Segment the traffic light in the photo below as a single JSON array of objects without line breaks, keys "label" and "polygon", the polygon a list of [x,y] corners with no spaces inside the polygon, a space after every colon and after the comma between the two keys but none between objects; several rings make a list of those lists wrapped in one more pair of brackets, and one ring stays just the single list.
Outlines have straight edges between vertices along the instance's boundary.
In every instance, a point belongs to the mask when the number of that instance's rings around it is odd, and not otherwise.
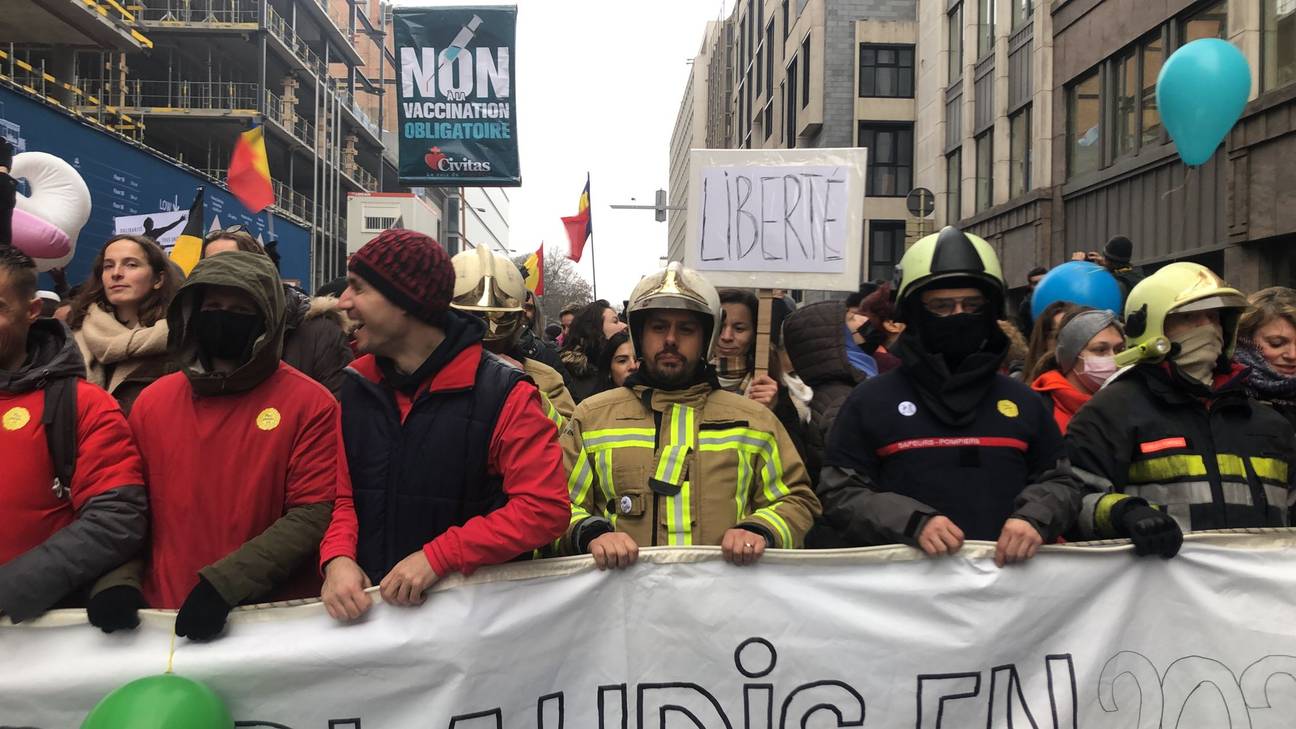
[{"label": "traffic light", "polygon": [[667,219],[667,194],[666,190],[658,189],[655,194],[655,203],[654,207],[655,215],[656,222],[665,222]]}]

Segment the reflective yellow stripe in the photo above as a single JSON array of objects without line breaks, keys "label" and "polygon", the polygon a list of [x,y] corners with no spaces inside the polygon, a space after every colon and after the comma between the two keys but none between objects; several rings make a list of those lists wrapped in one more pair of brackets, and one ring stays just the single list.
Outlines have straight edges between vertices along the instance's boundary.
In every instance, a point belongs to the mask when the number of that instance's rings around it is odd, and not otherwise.
[{"label": "reflective yellow stripe", "polygon": [[1207,472],[1204,460],[1200,455],[1171,455],[1130,463],[1128,480],[1132,483],[1162,482],[1180,478],[1205,476]]},{"label": "reflective yellow stripe", "polygon": [[541,398],[545,408],[545,413],[547,418],[554,422],[560,432],[563,428],[565,424],[565,420],[561,414],[556,409],[548,397],[544,393],[540,393]]},{"label": "reflective yellow stripe", "polygon": [[740,522],[746,517],[746,507],[749,491],[750,471],[749,455],[739,449],[738,456],[738,466],[735,492],[736,522]]},{"label": "reflective yellow stripe", "polygon": [[790,549],[794,547],[793,541],[789,525],[783,517],[777,513],[774,505],[759,510],[752,514],[750,518],[759,519],[770,525],[778,539],[775,547]]},{"label": "reflective yellow stripe", "polygon": [[1113,535],[1117,533],[1111,518],[1111,512],[1116,504],[1129,497],[1125,494],[1115,493],[1110,493],[1101,497],[1098,502],[1094,514],[1095,531],[1099,534],[1104,536]]},{"label": "reflective yellow stripe", "polygon": [[582,434],[582,440],[585,450],[591,453],[614,448],[632,446],[653,448],[655,433],[653,428],[618,428],[589,431]]},{"label": "reflective yellow stripe", "polygon": [[1257,476],[1262,479],[1287,484],[1289,475],[1288,465],[1285,461],[1264,457],[1251,457],[1251,464]]},{"label": "reflective yellow stripe", "polygon": [[587,453],[583,449],[578,455],[577,464],[570,475],[568,485],[570,499],[574,513],[589,495],[589,490],[593,484],[594,478]]},{"label": "reflective yellow stripe", "polygon": [[1229,454],[1217,454],[1217,460],[1219,471],[1222,476],[1232,476],[1247,479],[1247,473],[1244,460],[1240,456]]},{"label": "reflective yellow stripe", "polygon": [[612,476],[612,456],[610,448],[594,453],[594,466],[596,477],[605,500],[605,507],[604,512],[614,528],[619,514],[617,501]]},{"label": "reflective yellow stripe", "polygon": [[662,430],[663,434],[668,440],[659,454],[653,478],[679,488],[676,494],[664,497],[667,523],[667,544],[671,546],[684,546],[692,544],[691,485],[684,475],[688,456],[696,444],[695,426],[696,414],[694,408],[674,403],[667,414]]}]

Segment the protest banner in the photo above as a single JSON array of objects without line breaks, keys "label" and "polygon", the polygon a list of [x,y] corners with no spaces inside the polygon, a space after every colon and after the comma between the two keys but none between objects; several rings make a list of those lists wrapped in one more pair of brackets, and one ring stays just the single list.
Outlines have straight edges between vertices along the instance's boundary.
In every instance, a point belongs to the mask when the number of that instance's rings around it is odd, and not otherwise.
[{"label": "protest banner", "polygon": [[689,214],[684,264],[704,273],[715,285],[754,288],[791,288],[790,281],[796,281],[796,288],[853,291],[858,286],[864,243],[864,175],[868,150],[860,149],[764,150],[693,150],[690,154]]},{"label": "protest banner", "polygon": [[399,180],[404,186],[517,186],[521,184],[517,144],[515,68],[516,6],[424,7],[397,6],[393,12],[396,52],[399,64],[398,118]]},{"label": "protest banner", "polygon": [[151,238],[165,250],[169,252],[184,229],[189,214],[189,210],[168,210],[148,214],[121,216],[114,217],[114,235],[141,235]]},{"label": "protest banner", "polygon": [[[995,568],[991,543],[968,543],[955,557],[927,558],[905,547],[767,553],[758,565],[740,568],[721,561],[718,547],[643,549],[639,565],[624,571],[598,572],[588,557],[511,564],[441,581],[418,609],[376,605],[364,621],[336,624],[318,604],[236,610],[226,636],[210,643],[175,642],[174,671],[210,686],[227,703],[240,727],[311,729],[812,729],[854,726],[869,729],[1275,729],[1291,727],[1296,704],[1296,533],[1191,536],[1175,559],[1137,558],[1128,546],[1053,546],[1023,565]],[[147,611],[138,631],[106,635],[85,624],[82,611],[61,611],[29,624],[0,627],[0,724],[52,729],[77,726],[100,697],[132,679],[164,671],[175,614]]]}]

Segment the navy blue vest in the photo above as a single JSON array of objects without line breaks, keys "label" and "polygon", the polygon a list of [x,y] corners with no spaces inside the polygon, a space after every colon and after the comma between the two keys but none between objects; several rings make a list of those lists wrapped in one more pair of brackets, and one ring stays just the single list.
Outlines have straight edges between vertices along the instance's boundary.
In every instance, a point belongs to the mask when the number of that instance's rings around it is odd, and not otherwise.
[{"label": "navy blue vest", "polygon": [[526,378],[524,373],[484,351],[472,387],[453,391],[426,392],[418,396],[402,426],[394,396],[386,386],[377,384],[350,370],[341,392],[343,434],[359,526],[357,562],[376,585],[395,564],[453,526],[463,525],[469,519],[491,512],[506,503],[501,477],[487,475],[490,440],[503,405],[515,385]]}]

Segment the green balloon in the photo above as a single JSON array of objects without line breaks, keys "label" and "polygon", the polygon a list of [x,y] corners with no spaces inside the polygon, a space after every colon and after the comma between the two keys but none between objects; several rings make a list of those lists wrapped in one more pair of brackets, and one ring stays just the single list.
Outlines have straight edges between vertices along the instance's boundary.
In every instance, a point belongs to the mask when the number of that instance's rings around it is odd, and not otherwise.
[{"label": "green balloon", "polygon": [[171,673],[138,679],[118,688],[102,699],[84,720],[81,729],[233,729],[234,721],[221,699],[206,685]]}]

